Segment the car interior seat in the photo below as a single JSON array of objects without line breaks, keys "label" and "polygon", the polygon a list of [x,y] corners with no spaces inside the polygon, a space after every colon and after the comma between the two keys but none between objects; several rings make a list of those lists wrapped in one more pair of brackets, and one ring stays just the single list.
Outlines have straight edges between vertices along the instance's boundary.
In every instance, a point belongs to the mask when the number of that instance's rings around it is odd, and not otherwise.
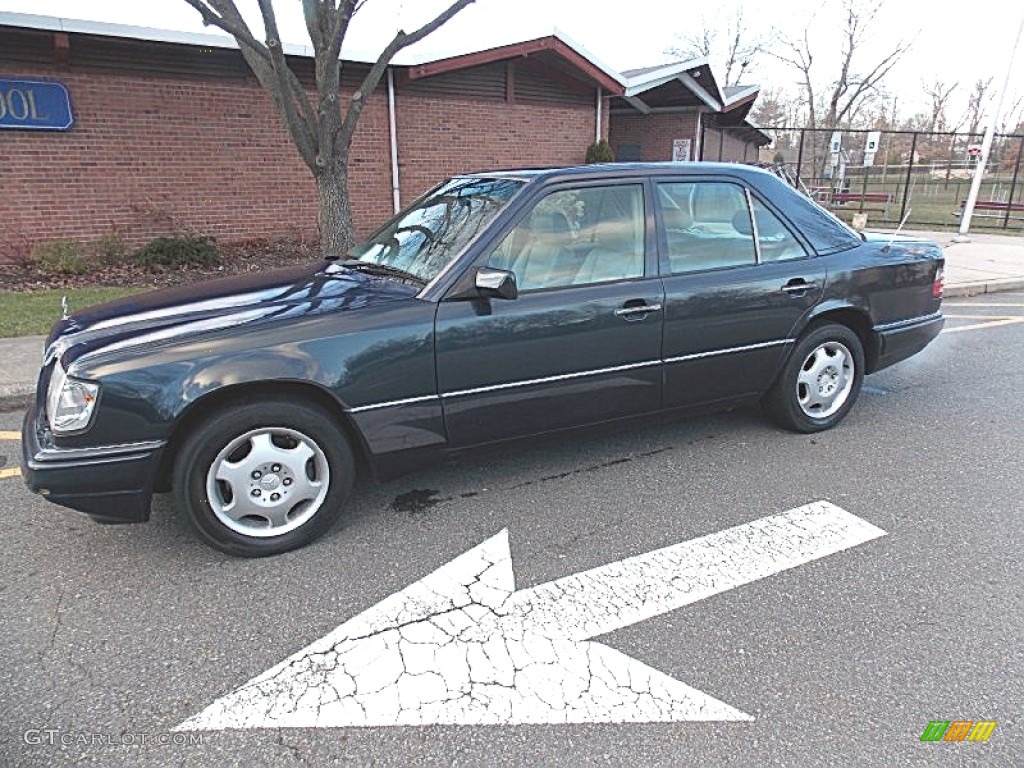
[{"label": "car interior seat", "polygon": [[603,282],[638,277],[643,275],[643,257],[642,240],[636,235],[634,223],[625,217],[611,220],[606,219],[595,224],[593,235],[594,246],[587,252],[579,271],[576,282],[580,284]]},{"label": "car interior seat", "polygon": [[515,274],[520,289],[527,290],[572,284],[579,265],[569,247],[572,243],[571,227],[564,213],[560,211],[537,211],[529,218],[527,226],[531,234],[530,240],[513,262],[511,269]]}]

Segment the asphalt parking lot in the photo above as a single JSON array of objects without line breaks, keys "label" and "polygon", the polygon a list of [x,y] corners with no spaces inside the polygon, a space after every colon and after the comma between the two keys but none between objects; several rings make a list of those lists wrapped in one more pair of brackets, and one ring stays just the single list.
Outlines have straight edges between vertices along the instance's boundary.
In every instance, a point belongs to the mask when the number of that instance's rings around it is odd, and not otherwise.
[{"label": "asphalt parking lot", "polygon": [[[350,515],[321,542],[284,556],[254,562],[225,557],[199,544],[162,496],[148,525],[104,528],[25,491],[16,472],[20,413],[0,414],[0,639],[0,755],[15,765],[478,765],[1024,765],[1024,589],[1022,499],[1024,495],[1024,293],[947,300],[947,330],[919,356],[870,378],[851,417],[833,431],[804,437],[779,431],[751,410],[668,423],[632,425],[533,446],[471,455],[386,484],[360,486]],[[616,707],[575,710],[568,682],[555,702],[540,685],[534,691],[542,706],[576,716],[528,717],[513,705],[501,723],[394,725],[385,714],[365,726],[311,727],[300,716],[315,693],[317,712],[329,701],[308,679],[276,706],[296,713],[297,728],[258,727],[270,703],[229,697],[197,730],[172,730],[311,643],[421,579],[486,542],[496,585],[538,601],[549,581],[582,590],[580,630],[564,646],[600,656],[608,673],[649,676],[655,722],[636,722],[642,696]],[[810,556],[766,538],[750,548],[721,532],[767,519],[780,532],[780,514],[820,500],[842,509],[826,520],[833,543]],[[667,564],[692,566],[707,589],[682,600],[652,582],[625,582]],[[986,742],[920,741],[930,721],[996,721]],[[614,606],[614,621],[595,620],[601,601]],[[656,593],[641,611],[629,595]],[[866,535],[844,540],[839,522]],[[806,533],[807,519],[786,519]],[[456,674],[439,661],[433,672]],[[634,676],[623,691],[642,689]]]}]

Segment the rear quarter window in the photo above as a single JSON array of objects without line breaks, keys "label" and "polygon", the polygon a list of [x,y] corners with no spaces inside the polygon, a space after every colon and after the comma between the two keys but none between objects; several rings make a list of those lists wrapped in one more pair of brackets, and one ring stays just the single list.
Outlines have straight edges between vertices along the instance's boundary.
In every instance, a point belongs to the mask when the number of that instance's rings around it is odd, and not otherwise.
[{"label": "rear quarter window", "polygon": [[818,255],[823,255],[853,248],[861,244],[862,240],[856,233],[827,211],[777,177],[766,173],[758,174],[754,184],[758,192],[778,208],[795,228],[801,233]]}]

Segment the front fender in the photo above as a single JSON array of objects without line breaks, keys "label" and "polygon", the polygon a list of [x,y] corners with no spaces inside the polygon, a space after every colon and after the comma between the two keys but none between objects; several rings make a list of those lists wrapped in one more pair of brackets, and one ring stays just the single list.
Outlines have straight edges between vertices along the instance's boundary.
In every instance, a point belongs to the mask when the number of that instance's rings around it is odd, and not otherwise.
[{"label": "front fender", "polygon": [[[94,425],[85,433],[68,439],[68,444],[118,443],[127,440],[166,439],[189,406],[215,393],[246,385],[296,383],[315,386],[329,395],[344,411],[436,393],[433,341],[434,304],[417,301],[409,303],[247,327],[223,329],[213,333],[78,359],[72,372],[77,376],[100,382],[101,392]],[[445,441],[439,402],[425,425],[437,441]],[[417,414],[418,430],[424,429],[423,413]]]}]

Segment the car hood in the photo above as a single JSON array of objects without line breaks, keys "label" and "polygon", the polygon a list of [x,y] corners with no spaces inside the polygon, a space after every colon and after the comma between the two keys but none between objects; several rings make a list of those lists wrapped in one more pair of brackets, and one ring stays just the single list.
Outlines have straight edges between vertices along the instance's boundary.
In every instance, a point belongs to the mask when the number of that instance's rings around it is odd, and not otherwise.
[{"label": "car hood", "polygon": [[46,363],[57,355],[67,366],[87,352],[176,338],[242,324],[303,317],[328,312],[350,310],[414,297],[419,288],[396,280],[359,273],[334,263],[316,264],[222,279],[135,295],[75,312],[55,324],[47,341]]}]

